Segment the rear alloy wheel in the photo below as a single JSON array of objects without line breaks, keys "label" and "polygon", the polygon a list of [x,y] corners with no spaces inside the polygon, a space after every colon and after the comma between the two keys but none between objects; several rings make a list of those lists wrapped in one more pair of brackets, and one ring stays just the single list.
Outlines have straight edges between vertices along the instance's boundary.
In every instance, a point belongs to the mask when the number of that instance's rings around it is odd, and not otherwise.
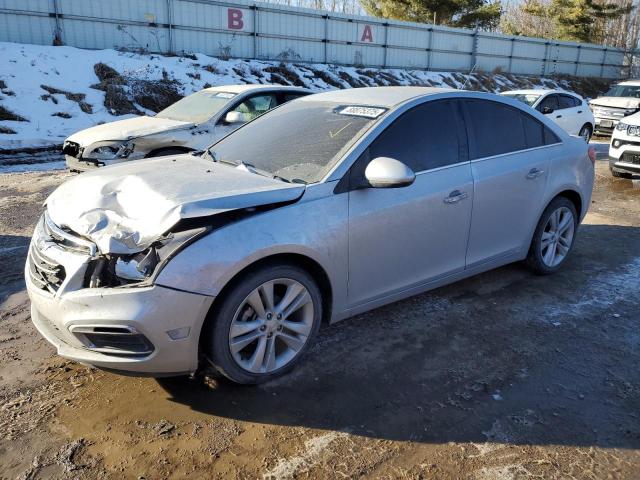
[{"label": "rear alloy wheel", "polygon": [[247,384],[259,383],[274,378],[291,370],[308,347],[319,327],[322,313],[321,294],[314,280],[306,271],[294,266],[279,266],[266,268],[247,277],[233,289],[223,302],[214,319],[215,323],[211,348],[211,359],[219,371],[235,382]]},{"label": "rear alloy wheel", "polygon": [[592,131],[590,126],[586,123],[580,130],[578,135],[584,139],[587,143],[589,142],[592,135]]},{"label": "rear alloy wheel", "polygon": [[559,269],[566,259],[573,245],[578,224],[575,207],[571,201],[563,197],[555,198],[544,212],[535,231],[527,260],[528,265],[538,274],[552,274]]}]

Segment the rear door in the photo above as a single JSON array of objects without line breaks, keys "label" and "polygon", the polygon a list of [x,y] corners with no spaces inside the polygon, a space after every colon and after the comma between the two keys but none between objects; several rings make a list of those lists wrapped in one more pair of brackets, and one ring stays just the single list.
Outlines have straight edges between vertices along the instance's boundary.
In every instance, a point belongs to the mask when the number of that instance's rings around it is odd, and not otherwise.
[{"label": "rear door", "polygon": [[404,113],[379,135],[351,169],[352,185],[357,185],[362,181],[363,173],[370,160],[379,157],[390,157],[402,161],[417,174],[413,185],[401,188],[352,188],[349,193],[349,301],[352,307],[364,304],[464,269],[473,197],[473,186],[467,148],[466,134],[463,128],[458,102],[454,100],[438,100],[424,103]]},{"label": "rear door", "polygon": [[560,104],[560,96],[557,94],[549,94],[539,103],[536,109],[548,118],[556,123],[567,132],[571,127],[569,118],[567,112],[562,112]]},{"label": "rear door", "polygon": [[469,245],[466,259],[467,269],[503,257],[521,254],[528,246],[533,226],[537,223],[543,200],[548,176],[550,154],[547,145],[559,142],[557,136],[536,119],[524,111],[505,104],[488,100],[468,99],[463,101],[469,136],[471,167],[474,183],[473,213],[470,230]]},{"label": "rear door", "polygon": [[558,94],[559,102],[559,108],[557,112],[555,112],[557,118],[558,116],[562,117],[556,121],[570,134],[577,135],[583,124],[581,113],[578,113],[581,102],[574,96],[566,94]]}]

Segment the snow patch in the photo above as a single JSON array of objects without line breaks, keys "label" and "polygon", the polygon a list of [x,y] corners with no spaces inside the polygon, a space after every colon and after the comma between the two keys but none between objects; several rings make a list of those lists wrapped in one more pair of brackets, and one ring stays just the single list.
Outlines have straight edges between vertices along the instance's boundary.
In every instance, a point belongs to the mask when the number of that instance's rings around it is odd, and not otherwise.
[{"label": "snow patch", "polygon": [[348,434],[344,432],[331,432],[313,438],[305,442],[304,451],[302,454],[285,459],[280,459],[275,467],[263,475],[263,479],[282,479],[293,478],[302,472],[319,463],[323,454],[330,444],[339,439],[348,437]]}]

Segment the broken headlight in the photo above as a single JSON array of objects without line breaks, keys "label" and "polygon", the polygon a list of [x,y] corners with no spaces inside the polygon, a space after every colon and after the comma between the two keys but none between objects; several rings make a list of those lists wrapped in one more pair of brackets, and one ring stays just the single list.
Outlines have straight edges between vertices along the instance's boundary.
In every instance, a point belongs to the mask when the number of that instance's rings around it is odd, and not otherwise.
[{"label": "broken headlight", "polygon": [[93,146],[86,155],[85,157],[100,160],[111,160],[121,158],[126,158],[133,152],[134,146],[132,142],[101,142]]},{"label": "broken headlight", "polygon": [[159,257],[154,246],[145,251],[133,256],[121,257],[116,257],[114,268],[115,277],[129,281],[144,281],[152,275],[159,261]]},{"label": "broken headlight", "polygon": [[99,255],[92,260],[86,274],[85,281],[85,286],[91,288],[147,285],[152,282],[169,260],[185,247],[211,230],[209,227],[200,227],[168,234],[143,251],[130,254],[119,254]]}]

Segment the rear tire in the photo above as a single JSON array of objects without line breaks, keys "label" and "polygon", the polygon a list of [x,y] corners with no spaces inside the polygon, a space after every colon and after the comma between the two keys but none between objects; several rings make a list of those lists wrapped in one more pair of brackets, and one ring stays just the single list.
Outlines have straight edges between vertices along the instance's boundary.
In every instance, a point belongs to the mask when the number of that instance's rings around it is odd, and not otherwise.
[{"label": "rear tire", "polygon": [[584,139],[586,143],[589,143],[590,139],[592,135],[592,128],[589,123],[585,124],[584,124],[580,130],[578,135]]},{"label": "rear tire", "polygon": [[313,341],[319,329],[322,317],[322,297],[318,285],[309,273],[296,265],[267,265],[249,272],[236,281],[213,312],[205,343],[208,347],[209,358],[217,370],[232,381],[242,384],[258,384],[286,374],[296,366]]},{"label": "rear tire", "polygon": [[546,275],[554,273],[562,267],[574,245],[578,226],[578,216],[574,204],[565,197],[556,197],[545,209],[539,221],[533,236],[526,262],[529,268],[539,275]]}]

